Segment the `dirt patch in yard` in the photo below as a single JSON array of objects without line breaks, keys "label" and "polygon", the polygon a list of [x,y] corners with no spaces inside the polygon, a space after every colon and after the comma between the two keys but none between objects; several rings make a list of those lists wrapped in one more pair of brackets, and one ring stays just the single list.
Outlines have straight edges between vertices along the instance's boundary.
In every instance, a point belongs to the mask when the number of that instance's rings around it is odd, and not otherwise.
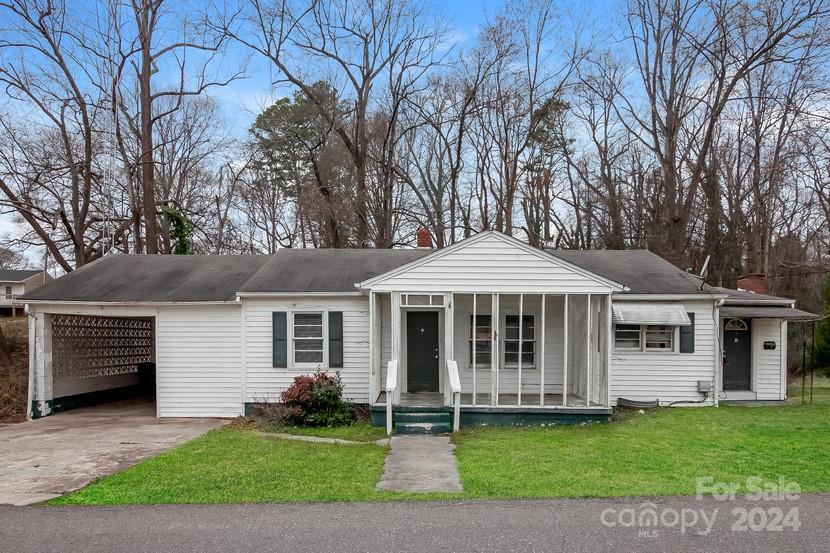
[{"label": "dirt patch in yard", "polygon": [[0,423],[14,423],[26,420],[26,412],[28,377],[28,356],[27,317],[0,319],[0,325],[11,348],[12,365],[10,366],[0,363]]}]

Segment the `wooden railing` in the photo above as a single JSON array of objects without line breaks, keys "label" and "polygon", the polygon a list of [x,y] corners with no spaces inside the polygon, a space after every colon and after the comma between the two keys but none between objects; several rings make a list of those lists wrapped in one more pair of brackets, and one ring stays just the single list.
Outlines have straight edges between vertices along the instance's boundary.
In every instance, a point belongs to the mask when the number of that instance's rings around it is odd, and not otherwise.
[{"label": "wooden railing", "polygon": [[388,435],[392,435],[393,425],[393,404],[398,400],[398,360],[393,360],[388,362],[387,370],[385,391],[386,407],[386,426]]},{"label": "wooden railing", "polygon": [[458,431],[460,424],[460,414],[461,388],[460,377],[456,361],[447,359],[446,363],[448,378],[447,385],[445,388],[445,404],[454,406],[453,429],[454,432]]}]

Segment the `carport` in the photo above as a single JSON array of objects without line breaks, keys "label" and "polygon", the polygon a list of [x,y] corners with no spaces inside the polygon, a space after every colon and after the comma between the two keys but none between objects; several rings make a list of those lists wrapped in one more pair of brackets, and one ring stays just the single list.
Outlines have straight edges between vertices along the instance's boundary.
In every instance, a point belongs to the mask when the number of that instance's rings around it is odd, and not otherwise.
[{"label": "carport", "polygon": [[156,321],[155,310],[131,307],[112,307],[29,305],[30,366],[29,413],[32,419],[73,408],[133,398],[154,402],[156,394]]}]

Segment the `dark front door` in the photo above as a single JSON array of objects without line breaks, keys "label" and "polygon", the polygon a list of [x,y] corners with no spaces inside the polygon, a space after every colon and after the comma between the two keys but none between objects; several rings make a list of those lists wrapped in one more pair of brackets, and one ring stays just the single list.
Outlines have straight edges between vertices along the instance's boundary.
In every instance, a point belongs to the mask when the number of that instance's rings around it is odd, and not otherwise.
[{"label": "dark front door", "polygon": [[433,311],[408,311],[407,316],[407,391],[411,393],[416,392],[439,392],[439,348],[438,325],[438,313]]},{"label": "dark front door", "polygon": [[751,328],[751,319],[726,319],[724,326],[723,371],[723,382],[724,390],[741,391],[747,391],[751,389],[751,360],[752,356],[751,339],[752,335]]}]

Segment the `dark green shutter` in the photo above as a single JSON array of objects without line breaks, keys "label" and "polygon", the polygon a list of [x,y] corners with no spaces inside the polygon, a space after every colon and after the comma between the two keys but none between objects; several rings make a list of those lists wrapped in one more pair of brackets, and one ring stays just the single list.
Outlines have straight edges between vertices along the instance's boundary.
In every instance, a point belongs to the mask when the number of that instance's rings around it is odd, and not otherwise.
[{"label": "dark green shutter", "polygon": [[343,312],[329,312],[328,315],[329,354],[329,367],[334,368],[343,368]]},{"label": "dark green shutter", "polygon": [[272,312],[272,349],[273,367],[278,368],[287,368],[287,312]]},{"label": "dark green shutter", "polygon": [[680,327],[680,353],[695,353],[695,313],[687,313],[691,323],[690,325]]}]

